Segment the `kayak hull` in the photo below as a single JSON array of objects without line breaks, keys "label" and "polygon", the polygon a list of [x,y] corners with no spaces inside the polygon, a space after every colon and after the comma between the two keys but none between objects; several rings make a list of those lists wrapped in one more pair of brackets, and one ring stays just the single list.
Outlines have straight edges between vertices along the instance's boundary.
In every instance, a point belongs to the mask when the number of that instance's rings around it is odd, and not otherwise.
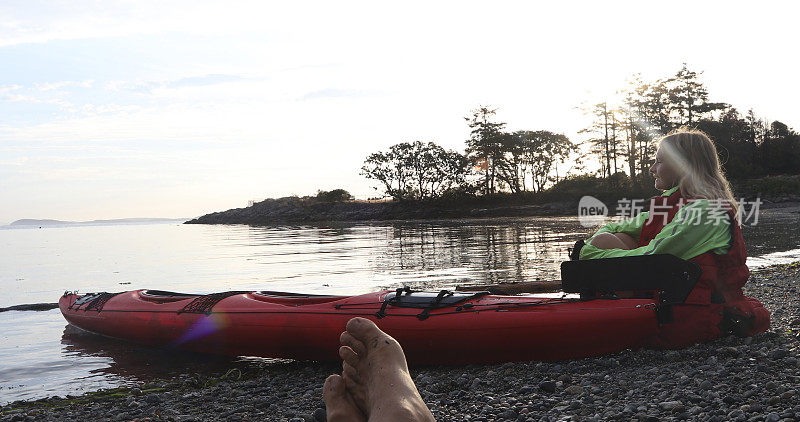
[{"label": "kayak hull", "polygon": [[384,309],[382,317],[377,317],[389,290],[357,296],[306,296],[290,294],[249,292],[229,295],[202,312],[185,311],[189,305],[203,296],[182,295],[178,296],[151,294],[142,289],[113,295],[98,308],[88,309],[76,294],[64,294],[59,303],[60,310],[69,323],[84,330],[107,336],[153,346],[225,355],[328,361],[338,361],[339,336],[348,320],[356,316],[369,318],[401,344],[411,364],[462,364],[583,358],[643,347],[648,338],[658,331],[654,301],[649,299],[597,299],[586,301],[514,296],[480,295],[455,305],[432,310],[422,316],[422,309],[389,306]]}]

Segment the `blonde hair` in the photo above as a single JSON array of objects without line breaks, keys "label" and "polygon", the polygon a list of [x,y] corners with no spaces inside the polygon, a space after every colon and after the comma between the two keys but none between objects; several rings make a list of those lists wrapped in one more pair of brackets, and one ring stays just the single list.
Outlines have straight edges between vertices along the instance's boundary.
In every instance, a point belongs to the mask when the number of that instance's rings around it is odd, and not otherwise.
[{"label": "blonde hair", "polygon": [[683,196],[688,199],[695,199],[724,200],[723,205],[729,206],[738,222],[739,203],[735,200],[729,183],[722,170],[715,145],[707,135],[699,130],[682,127],[669,133],[658,141],[659,147],[664,149],[665,157],[679,175],[680,179],[678,185]]}]

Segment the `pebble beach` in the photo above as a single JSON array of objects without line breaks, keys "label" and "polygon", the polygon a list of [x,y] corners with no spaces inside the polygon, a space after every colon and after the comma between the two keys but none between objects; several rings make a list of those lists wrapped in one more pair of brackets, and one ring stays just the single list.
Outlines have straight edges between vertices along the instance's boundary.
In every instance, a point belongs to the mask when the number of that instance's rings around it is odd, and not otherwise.
[{"label": "pebble beach", "polygon": [[[676,351],[636,350],[594,358],[555,362],[529,362],[488,365],[411,367],[412,377],[437,420],[444,421],[666,420],[739,421],[800,421],[800,304],[797,300],[800,283],[800,265],[799,261],[790,264],[771,266],[754,271],[745,289],[747,294],[761,300],[773,316],[769,332],[746,338],[730,337]],[[101,420],[144,421],[325,421],[325,410],[321,395],[324,378],[340,369],[339,365],[310,362],[284,362],[280,363],[250,363],[210,377],[189,373],[136,386],[99,391],[82,395],[16,402],[0,407],[0,422],[13,421]]]}]

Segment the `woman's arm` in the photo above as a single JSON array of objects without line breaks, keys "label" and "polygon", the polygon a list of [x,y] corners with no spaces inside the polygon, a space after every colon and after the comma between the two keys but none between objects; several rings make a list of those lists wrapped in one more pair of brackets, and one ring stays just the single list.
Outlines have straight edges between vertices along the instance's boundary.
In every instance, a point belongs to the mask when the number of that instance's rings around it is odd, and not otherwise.
[{"label": "woman's arm", "polygon": [[[592,259],[666,253],[674,255],[684,259],[690,259],[710,250],[721,254],[727,252],[730,246],[731,237],[728,219],[717,220],[720,224],[713,224],[707,220],[709,204],[707,200],[697,200],[681,208],[670,223],[664,226],[660,233],[647,245],[633,249],[603,249],[587,244],[580,250],[580,259]],[[693,224],[695,218],[687,218],[687,216],[695,217],[699,215],[701,224]],[[642,222],[646,221],[646,217]]]},{"label": "woman's arm", "polygon": [[638,240],[643,226],[649,217],[649,212],[645,211],[646,212],[639,213],[636,217],[622,220],[621,221],[608,223],[602,227],[590,238],[586,240],[587,245],[596,236],[601,233],[624,233],[636,240]]}]

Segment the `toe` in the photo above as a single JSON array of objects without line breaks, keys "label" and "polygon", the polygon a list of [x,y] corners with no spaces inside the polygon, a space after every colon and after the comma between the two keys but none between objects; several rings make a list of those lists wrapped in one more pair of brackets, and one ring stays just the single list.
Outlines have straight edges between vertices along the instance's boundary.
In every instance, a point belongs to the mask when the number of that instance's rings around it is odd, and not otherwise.
[{"label": "toe", "polygon": [[358,372],[355,368],[346,362],[344,362],[342,366],[342,377],[347,381],[348,379],[353,381],[357,383],[360,379]]},{"label": "toe", "polygon": [[344,379],[339,375],[335,374],[329,376],[325,381],[323,388],[323,398],[326,403],[332,399],[338,396],[343,396],[345,389]]},{"label": "toe", "polygon": [[364,414],[356,405],[353,400],[352,396],[348,394],[344,379],[338,375],[331,375],[326,380],[323,387],[323,397],[326,408],[326,420],[329,422],[359,422],[366,421]]},{"label": "toe", "polygon": [[369,345],[371,341],[373,341],[382,335],[386,335],[377,327],[375,323],[365,318],[355,317],[348,321],[346,325],[346,332],[350,334],[355,339],[359,341],[365,345]]},{"label": "toe", "polygon": [[353,349],[347,346],[341,346],[339,349],[339,355],[345,363],[353,367],[357,366],[359,362],[359,357],[353,350]]},{"label": "toe", "polygon": [[346,331],[340,335],[340,343],[343,345],[348,346],[358,355],[362,357],[366,355],[366,349],[365,345],[354,337]]}]

